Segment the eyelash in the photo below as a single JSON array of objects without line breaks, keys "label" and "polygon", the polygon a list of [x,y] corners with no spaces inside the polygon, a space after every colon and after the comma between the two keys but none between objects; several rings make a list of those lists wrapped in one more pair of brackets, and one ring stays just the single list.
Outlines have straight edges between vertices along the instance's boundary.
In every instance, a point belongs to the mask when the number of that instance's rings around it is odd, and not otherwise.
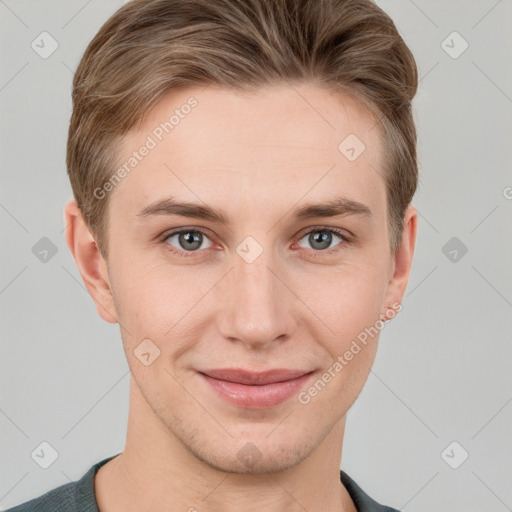
[{"label": "eyelash", "polygon": [[[317,255],[330,254],[343,249],[345,245],[349,245],[353,243],[352,238],[347,235],[346,232],[334,227],[322,226],[316,226],[299,236],[294,242],[294,244],[298,242],[308,235],[314,232],[328,232],[336,235],[343,240],[342,242],[333,248],[321,250],[308,249]],[[193,257],[202,250],[191,251],[179,250],[165,241],[174,235],[178,235],[182,233],[199,233],[209,238],[207,233],[201,229],[197,228],[186,228],[177,230],[164,234],[161,238],[165,248],[174,255],[183,258]]]}]

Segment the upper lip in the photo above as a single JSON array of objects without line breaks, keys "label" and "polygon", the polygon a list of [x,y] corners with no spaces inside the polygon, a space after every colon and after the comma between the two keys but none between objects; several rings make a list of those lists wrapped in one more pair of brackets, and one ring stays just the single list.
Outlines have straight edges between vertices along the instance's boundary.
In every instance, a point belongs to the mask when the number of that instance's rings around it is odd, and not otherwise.
[{"label": "upper lip", "polygon": [[287,381],[298,378],[312,372],[310,371],[287,369],[275,369],[262,372],[257,372],[240,369],[214,369],[210,370],[204,370],[200,372],[216,379],[237,383],[249,385],[263,385]]}]

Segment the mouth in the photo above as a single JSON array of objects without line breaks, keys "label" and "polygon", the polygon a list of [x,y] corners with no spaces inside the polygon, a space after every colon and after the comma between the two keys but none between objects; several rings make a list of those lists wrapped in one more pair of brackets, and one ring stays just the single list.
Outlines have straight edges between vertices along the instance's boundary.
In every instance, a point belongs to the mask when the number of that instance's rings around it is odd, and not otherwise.
[{"label": "mouth", "polygon": [[211,390],[226,401],[238,407],[253,409],[265,409],[274,407],[282,403],[300,391],[311,378],[315,372],[309,371],[286,369],[277,369],[264,372],[254,372],[238,369],[201,370],[198,374]]}]

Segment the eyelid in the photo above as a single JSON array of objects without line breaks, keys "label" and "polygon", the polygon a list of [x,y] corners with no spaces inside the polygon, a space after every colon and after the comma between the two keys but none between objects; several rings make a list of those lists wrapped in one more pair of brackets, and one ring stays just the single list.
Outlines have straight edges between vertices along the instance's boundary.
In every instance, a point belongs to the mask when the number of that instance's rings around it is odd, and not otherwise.
[{"label": "eyelid", "polygon": [[165,231],[157,238],[161,240],[165,240],[170,237],[184,232],[200,233],[206,236],[211,240],[212,238],[211,232],[207,228],[191,226],[186,226],[177,228]]},{"label": "eyelid", "polygon": [[315,226],[310,226],[301,231],[297,234],[295,239],[299,240],[309,233],[316,231],[329,231],[335,233],[346,241],[351,241],[354,236],[352,233],[345,229],[333,226],[323,225],[317,225]]}]

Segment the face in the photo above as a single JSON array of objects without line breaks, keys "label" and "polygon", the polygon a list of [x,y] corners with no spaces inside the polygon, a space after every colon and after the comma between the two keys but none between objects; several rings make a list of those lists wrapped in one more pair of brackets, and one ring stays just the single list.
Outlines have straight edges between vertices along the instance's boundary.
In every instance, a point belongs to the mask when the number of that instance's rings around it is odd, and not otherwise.
[{"label": "face", "polygon": [[133,158],[132,167],[110,193],[108,277],[115,309],[112,314],[121,325],[124,349],[139,396],[157,420],[196,457],[214,467],[230,472],[270,472],[292,467],[310,455],[342,419],[364,386],[376,353],[378,334],[362,336],[366,329],[375,328],[387,304],[398,303],[404,290],[392,285],[396,262],[389,246],[385,184],[380,173],[384,155],[374,117],[346,95],[334,95],[312,85],[275,87],[244,95],[212,86],[175,91],[155,107],[141,127],[125,136],[119,166]]}]

